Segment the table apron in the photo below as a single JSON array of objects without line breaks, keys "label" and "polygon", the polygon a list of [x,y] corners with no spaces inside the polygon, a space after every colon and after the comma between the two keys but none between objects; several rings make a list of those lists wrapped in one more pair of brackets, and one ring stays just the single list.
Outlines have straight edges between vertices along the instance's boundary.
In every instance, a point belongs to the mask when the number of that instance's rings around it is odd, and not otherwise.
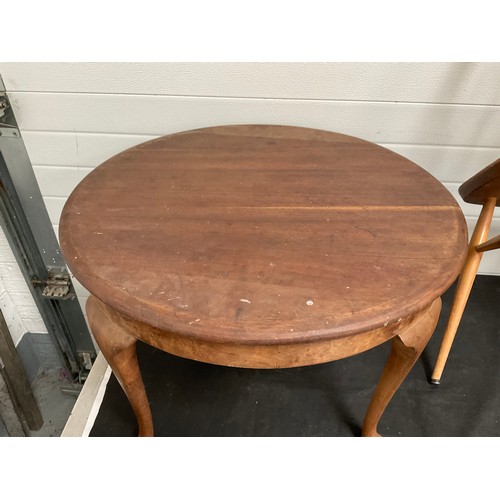
[{"label": "table apron", "polygon": [[162,330],[139,321],[128,318],[91,295],[92,308],[96,308],[125,334],[171,354],[185,358],[217,365],[246,368],[265,369],[287,368],[314,365],[344,358],[366,351],[390,339],[402,334],[411,327],[422,321],[435,321],[435,311],[439,298],[423,309],[392,324],[354,335],[338,338],[297,343],[277,344],[240,344],[232,342],[212,342]]}]

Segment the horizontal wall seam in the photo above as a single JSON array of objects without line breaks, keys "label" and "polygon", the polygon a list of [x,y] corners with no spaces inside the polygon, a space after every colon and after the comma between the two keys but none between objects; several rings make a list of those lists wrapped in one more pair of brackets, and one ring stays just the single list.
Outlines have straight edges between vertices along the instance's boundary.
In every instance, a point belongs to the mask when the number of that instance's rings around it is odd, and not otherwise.
[{"label": "horizontal wall seam", "polygon": [[[78,130],[77,131],[61,130],[29,129],[21,129],[21,136],[24,134],[39,134],[43,135],[48,134],[53,134],[68,135],[72,137],[80,135],[119,137],[131,137],[129,138],[139,137],[144,138],[144,142],[161,137],[161,134],[150,134],[110,132],[102,132]],[[379,145],[388,148],[393,146],[398,147],[410,147],[427,148],[442,149],[440,148],[456,149],[499,150],[500,152],[500,139],[498,145],[482,146],[467,144],[462,144],[458,145],[450,144],[423,143],[395,142],[375,142]]]},{"label": "horizontal wall seam", "polygon": [[7,90],[8,95],[22,94],[66,95],[99,96],[130,97],[155,97],[175,98],[212,99],[259,100],[324,102],[349,103],[397,104],[443,106],[500,107],[500,104],[480,103],[482,104],[462,102],[457,103],[445,102],[417,101],[395,100],[346,99],[317,98],[297,97],[248,96],[215,95],[197,94],[171,94],[153,93],[149,94],[139,93],[118,93],[112,92],[108,93],[102,92],[48,91],[26,90]]}]

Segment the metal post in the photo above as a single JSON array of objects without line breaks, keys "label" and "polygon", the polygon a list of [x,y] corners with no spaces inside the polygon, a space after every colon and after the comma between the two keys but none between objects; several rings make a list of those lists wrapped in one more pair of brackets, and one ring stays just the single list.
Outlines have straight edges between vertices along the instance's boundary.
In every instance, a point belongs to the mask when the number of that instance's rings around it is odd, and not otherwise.
[{"label": "metal post", "polygon": [[72,374],[82,376],[89,371],[96,356],[95,348],[93,343],[58,243],[29,158],[3,83],[0,76],[0,222],[50,335],[64,362]]}]

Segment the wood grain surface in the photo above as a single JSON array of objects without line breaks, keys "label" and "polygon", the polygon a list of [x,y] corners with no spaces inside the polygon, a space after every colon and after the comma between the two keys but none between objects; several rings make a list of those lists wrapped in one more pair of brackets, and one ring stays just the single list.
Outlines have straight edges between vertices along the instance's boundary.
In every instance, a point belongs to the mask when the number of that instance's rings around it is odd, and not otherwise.
[{"label": "wood grain surface", "polygon": [[467,251],[467,232],[463,214],[451,194],[432,176],[412,162],[384,148],[356,138],[330,132],[294,127],[249,125],[217,127],[170,135],[136,146],[109,159],[87,176],[69,197],[60,220],[60,241],[64,256],[76,278],[99,299],[126,316],[163,330],[206,341],[245,344],[281,344],[333,339],[391,325],[429,305],[449,287],[460,271]]}]

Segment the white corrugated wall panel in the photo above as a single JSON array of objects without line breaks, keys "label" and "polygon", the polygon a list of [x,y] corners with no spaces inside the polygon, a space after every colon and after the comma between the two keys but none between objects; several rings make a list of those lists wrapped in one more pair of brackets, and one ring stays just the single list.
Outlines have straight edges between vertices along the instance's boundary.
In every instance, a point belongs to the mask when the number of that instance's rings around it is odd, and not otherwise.
[{"label": "white corrugated wall panel", "polygon": [[68,94],[25,92],[10,92],[11,100],[21,131],[32,131],[112,133],[160,135],[196,128],[228,124],[281,124],[325,129],[356,136],[370,141],[387,143],[487,147],[499,147],[498,123],[500,123],[500,106],[440,104],[279,99],[181,97],[124,95],[110,94]]},{"label": "white corrugated wall panel", "polygon": [[206,62],[202,63],[177,62],[173,63],[0,63],[0,68],[7,90],[67,93],[97,93],[229,97],[251,97],[293,99],[315,99],[469,104],[500,105],[500,66],[496,63],[451,63],[447,62],[415,63],[375,62],[309,63],[293,62],[271,63]]}]

